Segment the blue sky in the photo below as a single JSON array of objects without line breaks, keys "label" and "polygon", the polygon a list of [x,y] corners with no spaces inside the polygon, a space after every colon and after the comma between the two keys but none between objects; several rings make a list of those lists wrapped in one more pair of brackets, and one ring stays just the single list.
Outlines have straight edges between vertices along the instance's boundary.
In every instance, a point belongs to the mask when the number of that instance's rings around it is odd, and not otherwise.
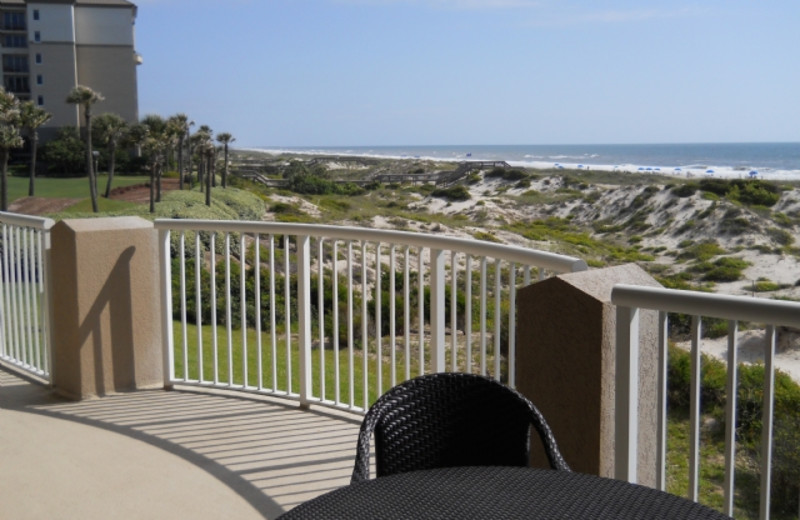
[{"label": "blue sky", "polygon": [[796,0],[638,0],[139,0],[135,43],[145,62],[138,68],[140,115],[187,113],[194,122],[235,135],[237,146],[313,146],[644,143],[800,141],[800,3]]}]

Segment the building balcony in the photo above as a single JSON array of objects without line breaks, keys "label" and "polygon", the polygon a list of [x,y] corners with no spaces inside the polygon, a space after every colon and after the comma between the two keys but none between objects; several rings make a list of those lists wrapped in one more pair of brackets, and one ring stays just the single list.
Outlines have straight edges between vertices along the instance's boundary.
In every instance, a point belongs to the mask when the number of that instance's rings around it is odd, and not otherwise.
[{"label": "building balcony", "polygon": [[[421,373],[458,370],[485,374],[517,388],[541,408],[573,469],[666,489],[667,314],[676,312],[696,316],[692,348],[691,415],[687,496],[698,501],[701,484],[700,316],[729,319],[734,341],[738,322],[763,324],[765,335],[764,427],[757,483],[762,518],[770,517],[773,448],[774,356],[779,326],[800,327],[800,304],[664,290],[636,266],[588,270],[580,259],[510,246],[427,234],[331,226],[249,222],[119,219],[71,220],[60,223],[3,213],[0,359],[8,370],[0,371],[3,424],[11,424],[3,448],[17,471],[6,472],[0,489],[14,490],[13,507],[32,518],[32,504],[52,505],[71,516],[90,518],[92,506],[107,516],[111,501],[125,518],[129,507],[160,507],[205,510],[217,519],[219,510],[269,518],[308,499],[349,483],[360,416],[373,400],[392,385]],[[726,458],[722,510],[735,514],[736,430],[725,430]],[[729,371],[729,388],[737,388],[736,371]],[[63,484],[31,488],[50,478]],[[735,400],[725,413],[735,414]]]}]

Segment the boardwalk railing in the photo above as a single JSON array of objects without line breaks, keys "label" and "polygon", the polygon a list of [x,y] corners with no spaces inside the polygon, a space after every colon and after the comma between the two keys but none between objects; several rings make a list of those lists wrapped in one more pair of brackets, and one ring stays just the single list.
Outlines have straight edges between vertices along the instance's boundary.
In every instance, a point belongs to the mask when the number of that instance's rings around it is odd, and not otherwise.
[{"label": "boardwalk railing", "polygon": [[1,237],[0,244],[0,359],[18,369],[48,381],[50,377],[51,358],[49,326],[49,271],[50,229],[55,222],[49,219],[0,212]]},{"label": "boardwalk railing", "polygon": [[691,350],[689,497],[697,502],[700,479],[700,431],[702,422],[700,406],[701,374],[701,330],[703,317],[729,319],[727,362],[725,456],[724,513],[733,516],[734,496],[734,476],[736,447],[737,371],[729,368],[738,366],[737,341],[739,323],[747,321],[765,327],[764,358],[765,373],[761,421],[760,472],[760,519],[769,518],[774,437],[773,433],[774,419],[776,328],[782,327],[800,328],[800,303],[617,284],[612,293],[612,301],[617,307],[617,383],[616,466],[617,478],[636,482],[638,395],[639,309],[659,310],[658,427],[658,487],[663,490],[666,486],[665,468],[666,464],[667,409],[666,402],[667,388],[668,312],[692,315]]},{"label": "boardwalk railing", "polygon": [[457,370],[483,373],[514,384],[515,322],[515,296],[517,287],[545,274],[585,270],[586,263],[576,258],[481,241],[441,237],[430,234],[323,225],[179,220],[157,220],[155,224],[160,233],[162,278],[172,281],[164,286],[164,323],[169,342],[165,350],[168,384],[176,383],[215,386],[287,396],[306,404],[317,403],[362,412],[375,397],[398,382],[430,371]]}]

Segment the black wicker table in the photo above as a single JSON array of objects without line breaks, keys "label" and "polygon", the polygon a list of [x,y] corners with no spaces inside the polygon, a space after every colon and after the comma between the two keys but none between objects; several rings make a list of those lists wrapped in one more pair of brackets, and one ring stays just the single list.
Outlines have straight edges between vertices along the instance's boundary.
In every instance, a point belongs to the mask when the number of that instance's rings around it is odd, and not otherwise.
[{"label": "black wicker table", "polygon": [[729,519],[726,515],[683,498],[638,485],[579,473],[520,467],[461,467],[409,472],[364,481],[338,489],[304,503],[281,516],[281,520],[302,519],[486,519],[491,518],[514,519],[647,519]]}]

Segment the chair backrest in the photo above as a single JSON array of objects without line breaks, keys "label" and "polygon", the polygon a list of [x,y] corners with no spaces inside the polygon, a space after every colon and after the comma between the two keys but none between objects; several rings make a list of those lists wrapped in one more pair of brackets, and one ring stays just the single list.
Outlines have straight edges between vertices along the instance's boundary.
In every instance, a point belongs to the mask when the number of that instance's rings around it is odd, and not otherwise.
[{"label": "chair backrest", "polygon": [[360,429],[355,465],[351,482],[369,479],[370,436],[374,433],[377,477],[409,471],[442,467],[476,465],[498,465],[527,466],[529,461],[529,433],[531,424],[538,432],[552,469],[570,470],[558,450],[555,440],[544,418],[532,403],[518,392],[488,377],[463,373],[437,373],[418,377],[400,384],[382,395],[370,408],[365,416]]}]

